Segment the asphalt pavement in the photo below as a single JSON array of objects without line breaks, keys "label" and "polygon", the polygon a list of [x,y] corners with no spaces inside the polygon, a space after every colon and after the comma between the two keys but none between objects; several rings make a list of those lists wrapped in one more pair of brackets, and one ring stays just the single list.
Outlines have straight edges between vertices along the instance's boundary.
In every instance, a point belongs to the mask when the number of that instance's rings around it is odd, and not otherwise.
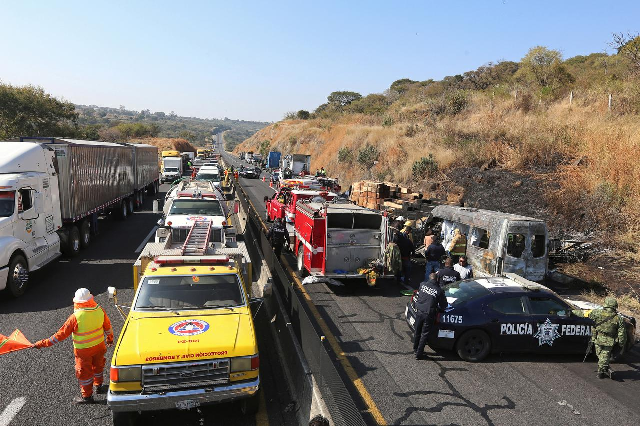
[{"label": "asphalt pavement", "polygon": [[[341,347],[388,424],[417,425],[529,425],[534,424],[589,425],[640,425],[640,350],[637,346],[619,362],[612,365],[615,380],[597,380],[595,357],[582,362],[582,356],[559,356],[547,357],[524,354],[493,355],[480,364],[461,361],[454,352],[427,350],[428,360],[415,360],[412,351],[412,335],[404,318],[404,310],[409,297],[400,294],[401,289],[390,280],[379,280],[377,288],[369,288],[363,280],[347,282],[345,286],[331,286],[321,283],[305,285],[314,303],[340,343]],[[264,196],[274,194],[265,182],[240,178],[240,182],[261,214],[264,218]],[[424,270],[422,266],[414,265],[413,288],[419,283]],[[242,162],[226,154],[224,158],[236,167]],[[288,256],[290,266],[295,270],[295,258]]]},{"label": "asphalt pavement", "polygon": [[[148,238],[160,215],[151,212],[152,199],[147,197],[144,207],[122,222],[109,217],[101,218],[99,222],[100,235],[96,236],[88,249],[82,251],[77,258],[58,260],[30,276],[30,288],[24,296],[14,299],[0,294],[0,333],[7,335],[18,327],[32,343],[55,333],[72,312],[72,299],[77,287],[87,287],[94,295],[96,300],[105,310],[112,321],[114,332],[118,336],[124,322],[106,294],[108,285],[118,288],[119,302],[125,305],[133,300],[132,277],[132,265],[143,242]],[[80,393],[74,370],[74,359],[70,338],[50,348],[24,350],[0,356],[0,426],[17,425],[111,425],[111,413],[106,404],[106,395],[97,395],[97,404],[76,406],[70,402]],[[171,410],[143,416],[138,424],[150,423],[157,425],[295,425],[294,405],[283,380],[284,373],[272,343],[267,324],[256,324],[261,360],[261,378],[264,392],[260,410],[256,416],[242,416],[237,404],[224,404],[188,411]],[[108,348],[105,378],[109,376],[109,367],[113,348]],[[166,190],[168,185],[163,185],[160,190]],[[163,199],[164,193],[157,197]]]}]

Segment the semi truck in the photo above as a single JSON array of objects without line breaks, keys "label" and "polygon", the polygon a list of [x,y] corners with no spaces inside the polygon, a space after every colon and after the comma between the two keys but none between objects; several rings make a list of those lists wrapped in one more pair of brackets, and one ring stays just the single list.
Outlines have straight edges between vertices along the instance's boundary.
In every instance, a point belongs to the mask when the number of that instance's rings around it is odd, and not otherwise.
[{"label": "semi truck", "polygon": [[304,175],[309,174],[310,168],[310,164],[311,156],[303,154],[290,154],[284,156],[282,160],[282,170],[289,169],[295,175]]},{"label": "semi truck", "polygon": [[162,157],[162,171],[161,180],[164,184],[164,182],[172,182],[176,180],[181,178],[183,171],[183,162],[182,157],[179,156],[175,157]]},{"label": "semi truck", "polygon": [[277,151],[272,151],[268,153],[267,159],[267,163],[266,167],[269,169],[276,169],[280,167],[281,153]]},{"label": "semi truck", "polygon": [[97,230],[98,215],[111,212],[120,219],[124,219],[142,202],[145,192],[155,193],[158,189],[157,148],[149,145],[100,142],[52,138],[21,138],[16,141],[0,142],[2,153],[0,157],[0,290],[6,289],[15,297],[22,295],[27,288],[29,273],[39,269],[56,259],[63,253],[69,256],[77,255],[79,250],[89,246],[91,238]]}]

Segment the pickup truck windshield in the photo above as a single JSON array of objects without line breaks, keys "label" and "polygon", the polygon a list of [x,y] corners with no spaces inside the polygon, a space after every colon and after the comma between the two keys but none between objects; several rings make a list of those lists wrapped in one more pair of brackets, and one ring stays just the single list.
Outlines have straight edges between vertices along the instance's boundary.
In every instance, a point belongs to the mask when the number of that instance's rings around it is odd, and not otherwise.
[{"label": "pickup truck windshield", "polygon": [[133,309],[140,311],[170,309],[198,309],[235,307],[245,304],[238,278],[234,273],[224,275],[160,276],[145,277],[141,284],[140,292]]},{"label": "pickup truck windshield", "polygon": [[13,215],[15,206],[14,192],[2,191],[0,194],[0,217],[9,217]]},{"label": "pickup truck windshield", "polygon": [[170,208],[169,215],[196,214],[210,216],[219,216],[223,215],[221,206],[219,201],[213,200],[183,199],[185,200],[175,200]]}]

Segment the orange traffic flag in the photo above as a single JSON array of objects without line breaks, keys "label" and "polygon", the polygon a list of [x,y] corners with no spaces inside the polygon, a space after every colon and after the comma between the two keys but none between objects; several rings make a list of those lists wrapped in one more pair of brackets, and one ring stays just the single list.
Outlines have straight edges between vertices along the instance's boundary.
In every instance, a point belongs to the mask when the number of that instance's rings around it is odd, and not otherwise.
[{"label": "orange traffic flag", "polygon": [[7,353],[24,349],[34,346],[28,341],[20,330],[16,329],[9,337],[0,334],[0,355]]}]

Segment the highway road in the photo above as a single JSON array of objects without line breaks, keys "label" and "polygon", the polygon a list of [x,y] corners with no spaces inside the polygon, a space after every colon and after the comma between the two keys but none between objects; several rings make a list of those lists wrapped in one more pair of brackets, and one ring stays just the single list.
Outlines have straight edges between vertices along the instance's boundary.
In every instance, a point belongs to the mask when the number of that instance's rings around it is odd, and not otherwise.
[{"label": "highway road", "polygon": [[[640,425],[640,350],[637,345],[620,363],[613,364],[616,380],[596,379],[596,365],[593,358],[582,364],[582,356],[565,356],[545,357],[522,354],[514,355],[494,355],[481,364],[461,361],[455,353],[427,351],[429,360],[415,360],[412,351],[412,334],[404,320],[404,309],[409,297],[400,295],[401,289],[388,280],[380,280],[378,288],[371,289],[363,282],[351,282],[341,288],[318,283],[305,286],[320,314],[331,330],[366,389],[363,399],[380,412],[386,424],[419,425],[529,425],[533,424],[592,425]],[[240,182],[264,218],[264,196],[274,194],[266,182],[241,178]],[[424,269],[416,266],[413,287],[417,286]],[[225,159],[237,167],[241,162],[225,153]],[[290,267],[295,269],[295,258],[288,256]]]},{"label": "highway road", "polygon": [[[107,217],[100,220],[100,235],[77,258],[58,261],[32,275],[31,288],[25,295],[17,299],[0,296],[0,333],[7,335],[18,327],[33,342],[48,337],[58,329],[72,312],[72,300],[75,290],[80,287],[88,287],[111,319],[117,337],[124,322],[106,295],[107,286],[118,287],[119,303],[126,304],[133,299],[132,280],[132,265],[143,243],[149,238],[159,216],[151,212],[152,198],[147,198],[144,207],[123,222]],[[106,404],[106,395],[99,395],[95,405],[74,406],[70,401],[80,393],[74,373],[73,350],[70,338],[58,345],[41,350],[29,349],[0,356],[0,426],[17,425],[111,425],[111,414]],[[257,324],[261,359],[261,377],[264,388],[264,399],[257,416],[243,417],[235,404],[220,405],[196,411],[171,411],[143,416],[139,424],[147,422],[157,425],[296,425],[292,400],[282,379],[283,373],[266,323]],[[108,368],[113,348],[109,348],[105,376],[109,377]],[[160,190],[166,190],[168,185],[163,185]]]}]

